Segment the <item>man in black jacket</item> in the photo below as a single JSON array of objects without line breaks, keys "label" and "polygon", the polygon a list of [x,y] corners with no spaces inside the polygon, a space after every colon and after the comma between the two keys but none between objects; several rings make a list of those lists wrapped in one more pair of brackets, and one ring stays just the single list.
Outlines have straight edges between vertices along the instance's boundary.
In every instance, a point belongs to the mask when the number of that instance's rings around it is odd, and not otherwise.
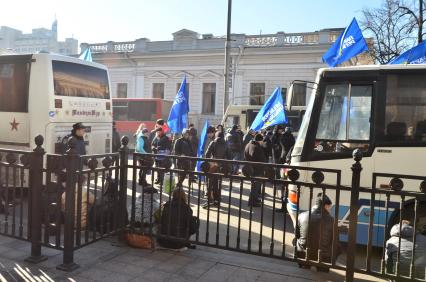
[{"label": "man in black jacket", "polygon": [[[256,134],[254,140],[250,141],[246,147],[244,152],[245,160],[251,162],[266,162],[266,157],[262,148],[263,138],[262,134]],[[261,182],[257,181],[253,181],[252,183],[250,196],[249,199],[249,206],[257,207],[261,206],[261,202],[260,198],[261,194]],[[262,165],[251,165],[254,173],[253,177],[264,177],[264,171]]]},{"label": "man in black jacket", "polygon": [[[171,142],[168,137],[164,134],[162,127],[158,127],[156,131],[156,137],[153,139],[151,149],[152,147],[152,152],[159,155],[169,155],[171,151]],[[159,157],[155,157],[155,159],[156,167],[165,168],[171,167],[170,166],[170,158],[163,156],[157,156]],[[155,182],[155,184],[159,184],[162,185],[164,176],[164,172],[162,171],[158,171],[157,176],[158,177]]]},{"label": "man in black jacket", "polygon": [[[320,252],[320,261],[323,262],[330,263],[335,260],[340,253],[340,245],[336,245],[334,256],[332,258],[333,232],[333,227],[334,219],[331,215],[332,203],[328,196],[321,193],[318,193],[316,200],[316,204],[312,209],[309,219],[309,211],[306,211],[300,214],[298,218],[298,228],[296,228],[296,236],[297,240],[296,244],[299,257],[303,258],[307,257],[308,260],[318,261],[318,249]],[[317,271],[328,271],[328,268],[317,267]]]},{"label": "man in black jacket", "polygon": [[[230,154],[228,148],[224,139],[224,136],[222,132],[218,131],[215,135],[216,136],[215,140],[210,143],[207,149],[206,154],[206,158],[219,159],[230,159]],[[210,205],[215,205],[216,207],[219,203],[221,190],[220,192],[219,183],[220,179],[215,176],[209,176],[208,179],[208,192],[207,190],[208,197],[208,201],[204,207],[205,209]],[[210,171],[208,172],[215,173],[220,169],[219,163],[215,162],[210,162]]]},{"label": "man in black jacket", "polygon": [[84,137],[85,132],[86,128],[83,124],[83,123],[80,122],[75,124],[74,123],[73,128],[71,134],[71,136],[75,138],[76,142],[76,147],[75,147],[78,154],[82,156],[82,155],[86,155],[86,151]]},{"label": "man in black jacket", "polygon": [[[243,137],[241,136],[241,132],[239,129],[238,125],[233,125],[230,131],[227,133],[225,138],[228,149],[231,155],[231,159],[234,160],[241,160],[241,153],[243,148],[242,145],[243,141]],[[232,174],[237,174],[239,167],[239,165],[233,165],[232,168]]]},{"label": "man in black jacket", "polygon": [[[178,138],[175,143],[174,146],[174,154],[178,156],[187,156],[191,157],[195,155],[194,154],[192,146],[190,142],[190,134],[188,129],[184,129],[182,132],[182,137]],[[177,168],[183,170],[188,171],[192,169],[192,163],[190,160],[186,159],[178,159],[177,162]],[[181,188],[184,180],[185,180],[187,172],[181,172],[178,177],[178,181],[177,185]]]},{"label": "man in black jacket", "polygon": [[282,147],[282,151],[281,158],[284,162],[285,161],[290,151],[295,144],[295,139],[293,135],[292,130],[290,127],[286,127],[281,139]]}]

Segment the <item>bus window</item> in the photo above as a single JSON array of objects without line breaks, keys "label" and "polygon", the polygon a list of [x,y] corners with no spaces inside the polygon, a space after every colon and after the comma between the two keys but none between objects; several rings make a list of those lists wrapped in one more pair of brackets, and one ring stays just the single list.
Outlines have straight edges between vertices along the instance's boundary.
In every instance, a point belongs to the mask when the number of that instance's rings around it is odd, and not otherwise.
[{"label": "bus window", "polygon": [[94,67],[61,61],[52,61],[52,65],[54,82],[54,87],[55,95],[62,96],[83,97],[90,98],[109,99],[110,95],[109,90],[107,70],[99,69]]},{"label": "bus window", "polygon": [[113,117],[114,121],[127,121],[128,119],[128,103],[126,102],[122,102],[114,101],[113,108]]},{"label": "bus window", "polygon": [[425,92],[426,86],[426,82],[423,75],[403,74],[389,74],[387,77],[385,114],[385,133],[382,141],[389,143],[423,142],[426,142],[426,97]]},{"label": "bus window", "polygon": [[131,101],[129,102],[128,111],[128,120],[131,121],[155,121],[157,118],[157,102],[155,101]]},{"label": "bus window", "polygon": [[28,83],[29,65],[26,63],[0,63],[0,112],[28,112]]},{"label": "bus window", "polygon": [[325,94],[318,124],[318,130],[316,136],[315,151],[320,152],[343,152],[345,151],[352,152],[355,148],[368,149],[370,137],[370,122],[372,94],[372,85],[361,85],[339,84],[337,85],[328,85],[325,89]]}]

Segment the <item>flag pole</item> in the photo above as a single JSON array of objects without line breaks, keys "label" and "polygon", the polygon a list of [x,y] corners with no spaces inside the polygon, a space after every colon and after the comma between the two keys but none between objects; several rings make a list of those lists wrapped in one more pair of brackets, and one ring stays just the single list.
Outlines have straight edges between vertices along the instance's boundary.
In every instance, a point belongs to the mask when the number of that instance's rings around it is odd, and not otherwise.
[{"label": "flag pole", "polygon": [[229,74],[231,60],[230,56],[231,40],[231,26],[232,4],[232,0],[228,0],[227,26],[227,31],[225,45],[225,60],[224,81],[224,90],[223,111],[223,115],[225,115],[229,102],[229,93],[230,83],[229,79],[230,73]]}]

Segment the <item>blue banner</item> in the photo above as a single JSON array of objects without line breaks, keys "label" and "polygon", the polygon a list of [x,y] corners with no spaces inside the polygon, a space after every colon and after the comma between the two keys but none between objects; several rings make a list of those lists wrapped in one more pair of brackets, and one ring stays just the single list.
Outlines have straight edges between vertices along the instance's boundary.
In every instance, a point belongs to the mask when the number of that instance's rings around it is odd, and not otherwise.
[{"label": "blue banner", "polygon": [[354,17],[350,24],[340,35],[335,42],[326,53],[322,57],[323,62],[328,64],[330,67],[334,67],[350,59],[367,50],[368,50],[368,47],[364,37],[355,18]]},{"label": "blue banner", "polygon": [[388,64],[422,64],[426,63],[426,41],[421,42],[421,43],[405,52],[399,56],[390,61]]},{"label": "blue banner", "polygon": [[186,89],[187,86],[186,77],[184,77],[179,89],[177,93],[168,118],[167,124],[171,131],[171,133],[181,133],[183,129],[187,127],[189,107],[189,98]]},{"label": "blue banner", "polygon": [[[207,140],[207,130],[209,126],[209,123],[207,119],[202,130],[198,146],[197,155],[197,157],[202,158],[205,152],[204,153],[205,144]],[[197,161],[196,166],[196,171],[201,171],[201,165],[202,161]]]},{"label": "blue banner", "polygon": [[285,111],[283,100],[280,87],[277,87],[272,94],[265,103],[259,112],[251,125],[250,129],[256,131],[275,125],[284,124],[288,123],[287,117]]},{"label": "blue banner", "polygon": [[80,59],[87,61],[92,62],[92,56],[90,48],[88,48],[79,56],[79,60]]}]

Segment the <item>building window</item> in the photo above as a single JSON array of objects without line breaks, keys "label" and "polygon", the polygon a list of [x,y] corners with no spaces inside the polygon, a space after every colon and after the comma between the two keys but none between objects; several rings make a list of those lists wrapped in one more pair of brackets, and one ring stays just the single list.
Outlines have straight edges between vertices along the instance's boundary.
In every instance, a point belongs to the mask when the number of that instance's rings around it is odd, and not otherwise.
[{"label": "building window", "polygon": [[216,92],[216,83],[203,83],[202,102],[202,113],[205,114],[214,114],[215,112]]},{"label": "building window", "polygon": [[118,83],[117,86],[117,98],[127,98],[127,83]]},{"label": "building window", "polygon": [[295,83],[293,86],[293,93],[292,100],[291,102],[292,106],[306,106],[306,96],[307,84],[305,83]]},{"label": "building window", "polygon": [[265,83],[251,83],[250,86],[250,105],[263,105],[265,101]]},{"label": "building window", "polygon": [[[186,89],[186,94],[188,98],[188,104],[190,99],[189,94],[189,90],[190,84],[188,83],[186,83],[186,87],[185,91]],[[177,83],[176,92],[176,93],[178,92],[181,85],[181,83]]]},{"label": "building window", "polygon": [[153,90],[152,95],[153,98],[157,98],[164,99],[164,83],[153,83],[152,92]]}]

